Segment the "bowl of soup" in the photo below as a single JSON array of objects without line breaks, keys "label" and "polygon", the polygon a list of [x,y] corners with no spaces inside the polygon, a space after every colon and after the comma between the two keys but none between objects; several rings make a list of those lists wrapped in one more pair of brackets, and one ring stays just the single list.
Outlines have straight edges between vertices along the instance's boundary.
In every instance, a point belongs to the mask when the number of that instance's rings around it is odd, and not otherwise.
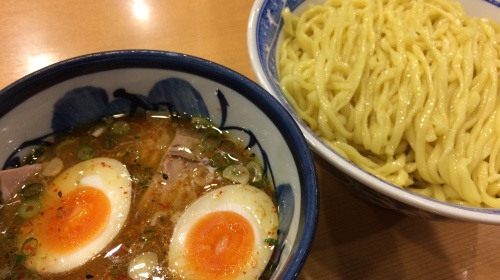
[{"label": "bowl of soup", "polygon": [[228,68],[200,58],[177,53],[149,50],[121,50],[91,54],[66,60],[44,68],[17,81],[0,91],[0,140],[1,144],[0,200],[0,279],[295,279],[306,260],[315,232],[318,212],[318,187],[313,159],[305,138],[289,113],[262,87]]},{"label": "bowl of soup", "polygon": [[360,197],[380,206],[415,216],[434,219],[447,219],[496,224],[500,224],[499,137],[498,122],[500,109],[498,99],[500,91],[500,3],[496,1],[451,0],[439,1],[285,1],[261,0],[254,3],[248,25],[248,48],[254,70],[260,83],[284,105],[299,125],[314,152],[326,160],[343,185]]}]

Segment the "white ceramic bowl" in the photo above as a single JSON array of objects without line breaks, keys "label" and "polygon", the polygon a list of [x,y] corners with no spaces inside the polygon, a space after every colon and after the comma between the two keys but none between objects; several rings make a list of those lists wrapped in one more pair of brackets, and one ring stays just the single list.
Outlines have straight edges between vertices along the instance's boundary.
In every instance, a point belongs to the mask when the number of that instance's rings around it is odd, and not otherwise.
[{"label": "white ceramic bowl", "polygon": [[266,162],[276,188],[276,192],[279,208],[281,237],[278,254],[272,259],[278,266],[271,279],[295,279],[307,257],[315,233],[318,211],[318,187],[313,159],[307,143],[300,130],[287,111],[259,85],[231,70],[211,62],[182,54],[144,50],[125,50],[92,54],[67,60],[45,68],[19,80],[0,91],[0,160],[4,168],[15,166],[20,155],[33,144],[55,131],[88,119],[121,112],[129,112],[132,106],[145,106],[152,109],[161,104],[170,106],[175,111],[200,114],[213,120],[222,128],[231,130],[247,141],[249,146]]},{"label": "white ceramic bowl", "polygon": [[[434,219],[449,219],[494,224],[500,224],[500,209],[483,209],[459,206],[454,204],[444,203],[437,200],[422,196],[383,181],[361,169],[342,157],[319,139],[297,115],[289,104],[279,88],[276,62],[278,45],[283,24],[281,13],[285,7],[289,7],[292,12],[299,13],[310,3],[319,4],[326,2],[322,0],[257,0],[253,5],[247,28],[248,49],[254,71],[261,85],[277,98],[293,116],[299,125],[312,149],[323,158],[332,165],[332,169],[347,188],[358,196],[377,205],[411,215]],[[475,0],[459,0],[470,16],[486,16],[492,19],[500,20],[500,2],[496,0],[481,1]]]}]

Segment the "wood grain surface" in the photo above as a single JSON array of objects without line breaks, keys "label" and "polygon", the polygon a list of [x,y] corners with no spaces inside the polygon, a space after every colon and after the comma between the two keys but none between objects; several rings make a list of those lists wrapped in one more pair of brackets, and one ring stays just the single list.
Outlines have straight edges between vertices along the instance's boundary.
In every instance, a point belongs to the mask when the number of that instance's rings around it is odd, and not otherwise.
[{"label": "wood grain surface", "polygon": [[[64,0],[1,0],[0,8],[0,89],[18,79],[49,64],[73,57],[95,52],[123,49],[152,49],[179,52],[207,59],[232,69],[257,82],[252,69],[247,48],[247,24],[253,2],[248,0],[212,0],[208,1],[162,0],[147,1],[103,0],[96,1]],[[315,155],[320,185],[320,214],[316,236],[308,259],[297,279],[500,279],[500,228],[495,226],[453,222],[441,222],[424,220],[408,217],[370,205],[355,197],[333,178],[330,166]]]}]

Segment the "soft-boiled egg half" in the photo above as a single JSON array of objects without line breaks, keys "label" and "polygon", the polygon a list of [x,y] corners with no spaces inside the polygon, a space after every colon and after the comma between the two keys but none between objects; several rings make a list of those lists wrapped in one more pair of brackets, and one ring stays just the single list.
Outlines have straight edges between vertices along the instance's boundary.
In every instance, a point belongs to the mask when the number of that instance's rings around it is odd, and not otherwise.
[{"label": "soft-boiled egg half", "polygon": [[94,158],[77,164],[64,171],[55,178],[41,195],[40,200],[41,208],[39,214],[24,223],[18,240],[20,248],[28,242],[35,241],[36,246],[26,259],[25,264],[29,269],[42,273],[58,273],[68,271],[85,263],[101,251],[118,233],[124,224],[129,212],[131,200],[131,179],[126,167],[119,161],[108,158]]},{"label": "soft-boiled egg half", "polygon": [[255,187],[247,185],[229,185],[212,191],[199,198],[183,212],[175,227],[169,249],[169,269],[175,277],[186,279],[258,279],[266,267],[274,249],[273,243],[278,239],[278,210],[269,196],[263,191]]}]

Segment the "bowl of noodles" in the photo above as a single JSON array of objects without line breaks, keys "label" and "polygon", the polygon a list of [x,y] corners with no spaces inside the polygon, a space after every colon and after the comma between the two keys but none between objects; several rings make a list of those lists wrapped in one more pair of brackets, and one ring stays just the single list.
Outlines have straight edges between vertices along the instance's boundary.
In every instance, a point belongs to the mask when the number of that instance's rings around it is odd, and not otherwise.
[{"label": "bowl of noodles", "polygon": [[382,1],[361,0],[345,1],[260,0],[255,2],[248,23],[248,47],[253,67],[260,84],[279,100],[293,116],[315,152],[331,164],[332,169],[347,188],[359,196],[380,206],[415,216],[434,219],[451,219],[500,225],[500,117],[500,2],[496,0]]},{"label": "bowl of noodles", "polygon": [[312,154],[298,126],[288,112],[260,86],[230,69],[200,58],[172,52],[148,50],[119,50],[75,57],[44,68],[17,81],[0,91],[0,133],[2,170],[0,177],[0,279],[295,279],[305,262],[315,233],[318,211],[318,186]]}]

